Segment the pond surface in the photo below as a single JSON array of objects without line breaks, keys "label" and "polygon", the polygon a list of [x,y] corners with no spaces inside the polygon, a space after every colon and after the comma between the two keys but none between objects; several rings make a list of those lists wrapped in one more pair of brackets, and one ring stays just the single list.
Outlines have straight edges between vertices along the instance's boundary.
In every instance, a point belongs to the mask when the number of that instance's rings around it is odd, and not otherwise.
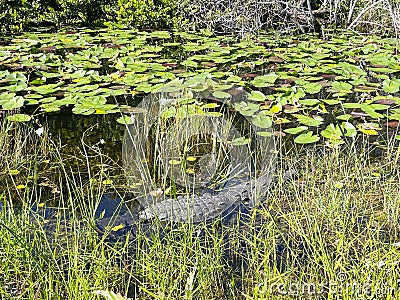
[{"label": "pond surface", "polygon": [[[13,37],[0,38],[0,103],[3,110],[12,110],[29,106],[34,115],[59,111],[66,107],[72,108],[74,114],[88,115],[120,113],[119,123],[125,123],[127,119],[121,116],[121,111],[127,115],[140,97],[149,93],[178,90],[184,88],[196,91],[202,90],[211,80],[219,82],[214,85],[215,97],[222,99],[227,97],[224,91],[234,84],[243,86],[250,94],[248,102],[234,107],[242,114],[252,116],[256,125],[265,128],[274,125],[280,135],[294,135],[296,143],[314,143],[322,138],[332,145],[343,144],[344,140],[362,134],[371,136],[377,135],[382,128],[397,128],[400,117],[399,79],[400,67],[397,40],[373,36],[364,37],[340,32],[322,40],[313,35],[287,36],[268,35],[264,33],[252,39],[237,42],[232,36],[204,36],[193,33],[160,31],[142,32],[135,30],[93,30],[81,29],[74,32],[44,33],[28,33]],[[16,114],[8,118],[17,121],[29,121],[31,114]]]},{"label": "pond surface", "polygon": [[[240,41],[230,36],[208,36],[195,33],[156,31],[80,29],[55,33],[26,33],[16,36],[0,36],[0,126],[11,129],[6,131],[5,156],[0,162],[0,211],[8,211],[9,201],[27,203],[31,216],[40,216],[45,234],[59,236],[55,229],[61,219],[66,222],[65,232],[69,232],[69,219],[90,220],[90,227],[96,219],[96,232],[112,241],[124,241],[128,233],[136,239],[139,225],[160,237],[177,228],[163,228],[146,220],[139,223],[139,205],[131,191],[136,182],[125,177],[126,165],[123,155],[126,128],[132,128],[144,112],[151,112],[151,107],[145,105],[155,96],[164,103],[158,112],[159,123],[149,125],[149,135],[142,139],[136,139],[146,154],[133,161],[149,165],[148,193],[161,200],[193,193],[193,185],[187,184],[186,178],[198,179],[196,174],[205,175],[197,192],[219,193],[224,187],[229,161],[219,162],[215,149],[227,154],[233,147],[251,148],[250,156],[261,148],[258,137],[277,142],[277,151],[288,141],[289,157],[300,148],[290,146],[317,144],[327,148],[352,149],[353,144],[382,147],[389,142],[395,153],[400,137],[398,130],[400,115],[400,57],[396,40],[377,36],[363,37],[340,31],[322,40],[315,35],[281,36],[263,33],[252,39]],[[386,254],[379,247],[394,243],[393,231],[374,227],[377,219],[371,209],[374,205],[382,219],[387,199],[393,198],[389,220],[398,226],[397,169],[393,181],[386,179],[386,162],[368,169],[369,162],[355,159],[349,154],[344,167],[335,161],[334,155],[321,159],[322,163],[313,174],[313,166],[318,163],[320,156],[311,154],[310,165],[301,166],[312,174],[287,185],[277,184],[275,199],[265,201],[266,207],[253,211],[255,220],[246,220],[247,207],[239,204],[227,217],[228,223],[212,225],[216,233],[221,235],[222,246],[214,247],[215,235],[210,245],[228,262],[224,266],[245,276],[246,263],[257,263],[255,270],[261,269],[251,247],[261,248],[260,261],[273,265],[290,277],[292,268],[315,265],[315,274],[322,274],[321,262],[312,259],[333,254],[327,265],[344,258],[359,263],[360,275],[366,267],[360,257],[386,259]],[[158,263],[172,260],[164,238],[161,246],[149,260]],[[218,130],[208,131],[201,117],[220,118]],[[230,121],[238,131],[227,130],[226,138],[216,138],[227,126]],[[181,235],[183,231],[177,231],[172,237],[182,251]],[[145,285],[149,268],[137,275]],[[197,240],[209,231],[204,229],[192,233]],[[167,181],[168,169],[180,175]],[[210,251],[212,269],[216,266],[216,255]],[[349,253],[337,246],[336,240],[342,241]],[[265,242],[252,246],[259,234]],[[306,278],[311,274],[306,267],[304,275],[295,278]],[[236,240],[234,230],[231,237],[229,229],[241,231]],[[127,262],[132,264],[133,256],[127,251]],[[193,117],[193,123],[185,123],[185,117]],[[213,185],[207,185],[210,178],[219,182]],[[245,95],[243,99],[233,100],[240,93]],[[22,227],[21,237],[30,232]],[[158,133],[170,140],[157,139]],[[180,256],[177,264],[168,266],[181,266],[182,261]],[[200,132],[184,129],[191,126]],[[147,254],[149,247],[144,251],[133,252]],[[354,258],[354,249],[361,252]],[[326,239],[327,243],[320,247],[320,242]],[[161,286],[157,280],[154,291]],[[243,224],[236,219],[241,214]],[[398,156],[392,165],[396,168]]]},{"label": "pond surface", "polygon": [[[48,126],[52,138],[59,139],[64,155],[84,154],[92,159],[90,166],[122,166],[121,151],[125,126],[133,123],[132,115],[138,114],[136,106],[153,94],[185,93],[184,101],[165,108],[159,115],[164,118],[179,119],[182,112],[178,106],[190,106],[191,114],[216,114],[217,102],[223,102],[243,116],[265,136],[284,137],[298,144],[320,143],[332,147],[356,141],[400,140],[397,133],[400,117],[400,57],[395,39],[375,36],[364,37],[346,32],[338,32],[321,41],[316,35],[281,36],[262,33],[251,39],[239,41],[231,36],[214,36],[182,32],[122,30],[81,30],[53,33],[24,33],[17,36],[0,36],[0,104],[3,112],[9,112],[7,119],[17,122],[33,122]],[[246,101],[232,101],[232,91],[238,88],[246,92]],[[242,145],[252,142],[250,138],[244,137],[231,142]],[[199,94],[207,90],[207,98],[197,99]],[[109,173],[115,175],[122,172],[120,168]],[[102,152],[101,161],[95,159]]]}]

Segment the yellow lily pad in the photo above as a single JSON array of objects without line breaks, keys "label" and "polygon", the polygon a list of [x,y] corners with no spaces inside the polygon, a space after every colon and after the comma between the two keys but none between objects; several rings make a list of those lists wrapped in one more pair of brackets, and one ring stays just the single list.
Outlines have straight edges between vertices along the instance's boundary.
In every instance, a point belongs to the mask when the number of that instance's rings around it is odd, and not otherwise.
[{"label": "yellow lily pad", "polygon": [[124,228],[124,225],[122,224],[115,226],[110,229],[115,232],[119,230]]},{"label": "yellow lily pad", "polygon": [[172,159],[171,161],[170,159],[168,163],[171,165],[177,165],[181,164],[181,161],[180,160],[176,160]]},{"label": "yellow lily pad", "polygon": [[9,171],[9,175],[15,176],[13,175],[17,175],[21,172],[18,170],[14,169]]}]

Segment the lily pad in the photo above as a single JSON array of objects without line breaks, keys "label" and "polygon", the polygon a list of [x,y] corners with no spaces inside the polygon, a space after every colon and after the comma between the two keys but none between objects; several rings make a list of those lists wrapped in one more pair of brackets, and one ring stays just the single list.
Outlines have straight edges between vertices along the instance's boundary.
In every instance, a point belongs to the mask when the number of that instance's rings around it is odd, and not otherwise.
[{"label": "lily pad", "polygon": [[395,93],[399,92],[400,88],[400,80],[398,79],[391,79],[393,80],[388,79],[384,81],[383,82],[382,87],[385,92],[390,93]]},{"label": "lily pad", "polygon": [[239,103],[234,103],[234,105],[233,105],[236,110],[237,111],[244,116],[253,116],[259,109],[259,108],[258,104],[243,101]]},{"label": "lily pad", "polygon": [[310,94],[314,94],[318,93],[322,89],[322,85],[318,83],[313,82],[303,85],[302,87],[305,91],[306,93]]},{"label": "lily pad", "polygon": [[234,146],[240,146],[249,144],[251,141],[251,139],[250,138],[241,137],[234,139],[229,142]]},{"label": "lily pad", "polygon": [[222,99],[227,99],[231,97],[231,95],[229,93],[221,91],[214,91],[212,95],[217,98]]},{"label": "lily pad", "polygon": [[250,95],[248,97],[249,100],[257,101],[261,102],[265,100],[266,98],[266,97],[262,92],[258,91],[252,91]]},{"label": "lily pad", "polygon": [[303,125],[316,127],[320,125],[323,122],[323,118],[322,118],[318,116],[312,118],[310,117],[298,114],[294,114],[294,115],[297,119],[299,123],[303,124]]},{"label": "lily pad", "polygon": [[300,144],[307,144],[314,143],[320,140],[320,137],[316,135],[313,135],[313,132],[309,131],[306,132],[301,134],[294,139],[294,142]]},{"label": "lily pad", "polygon": [[254,125],[260,128],[264,128],[266,129],[271,127],[272,125],[272,121],[270,117],[264,114],[262,113],[264,112],[259,112],[258,114],[252,117],[252,120],[251,120]]},{"label": "lily pad", "polygon": [[134,120],[133,120],[132,116],[127,115],[123,115],[123,116],[118,118],[117,121],[119,124],[128,125],[133,124]]},{"label": "lily pad", "polygon": [[273,73],[265,75],[256,77],[252,82],[253,86],[258,87],[266,87],[270,86],[275,83],[276,79],[279,78],[279,75]]},{"label": "lily pad", "polygon": [[363,133],[367,135],[376,135],[378,134],[378,130],[381,130],[381,126],[380,128],[379,124],[373,123],[363,123],[358,125],[357,124],[357,128]]},{"label": "lily pad", "polygon": [[334,81],[333,83],[332,81],[331,88],[333,92],[347,93],[350,93],[352,89],[353,86],[350,84],[346,82],[340,81]]},{"label": "lily pad", "polygon": [[27,122],[31,120],[32,118],[31,116],[24,114],[13,114],[15,115],[11,115],[6,118],[9,120],[15,122]]},{"label": "lily pad", "polygon": [[344,135],[348,137],[355,137],[357,135],[357,131],[354,125],[349,122],[343,122],[341,125],[344,130],[345,130],[345,134]]},{"label": "lily pad", "polygon": [[21,96],[14,96],[11,98],[10,99],[10,95],[16,95],[12,93],[7,97],[3,96],[4,97],[0,97],[0,104],[4,110],[12,110],[17,109],[23,107],[24,103],[25,102],[23,97]]},{"label": "lily pad", "polygon": [[341,140],[343,135],[341,130],[337,124],[336,126],[333,124],[329,124],[322,132],[321,130],[321,135],[326,138],[329,139],[337,140]]},{"label": "lily pad", "polygon": [[285,129],[284,132],[295,135],[296,134],[298,134],[307,130],[309,128],[306,126],[297,126],[299,127]]}]

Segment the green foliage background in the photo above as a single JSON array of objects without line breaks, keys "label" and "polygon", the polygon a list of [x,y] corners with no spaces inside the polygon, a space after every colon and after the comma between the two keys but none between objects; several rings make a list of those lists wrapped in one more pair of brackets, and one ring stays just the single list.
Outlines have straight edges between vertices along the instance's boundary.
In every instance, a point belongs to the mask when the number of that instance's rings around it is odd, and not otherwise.
[{"label": "green foliage background", "polygon": [[118,0],[118,8],[117,19],[119,23],[128,24],[138,27],[146,27],[167,28],[173,26],[176,21],[176,17],[177,1],[171,0]]},{"label": "green foliage background", "polygon": [[17,31],[26,30],[31,27],[52,25],[58,27],[71,25],[92,26],[100,26],[106,24],[122,24],[142,28],[150,27],[154,28],[161,27],[165,28],[173,25],[176,6],[176,1],[170,0],[10,0],[0,0],[0,31]]},{"label": "green foliage background", "polygon": [[300,6],[298,0],[287,0],[287,6],[278,5],[282,1],[240,0],[235,0],[233,5],[230,0],[0,0],[0,32],[15,32],[33,29],[39,26],[53,26],[57,28],[68,26],[96,27],[107,25],[111,27],[126,26],[142,29],[146,28],[161,29],[179,28],[181,30],[194,30],[207,29],[214,32],[233,33],[241,37],[255,33],[260,29],[272,29],[281,32],[291,32],[295,30],[299,33],[314,31],[321,33],[321,28],[328,29],[345,29],[372,34],[388,34],[400,36],[400,24],[398,16],[400,12],[400,2],[396,0],[383,1],[379,0],[363,1],[333,0],[322,1],[318,0],[302,1]]}]

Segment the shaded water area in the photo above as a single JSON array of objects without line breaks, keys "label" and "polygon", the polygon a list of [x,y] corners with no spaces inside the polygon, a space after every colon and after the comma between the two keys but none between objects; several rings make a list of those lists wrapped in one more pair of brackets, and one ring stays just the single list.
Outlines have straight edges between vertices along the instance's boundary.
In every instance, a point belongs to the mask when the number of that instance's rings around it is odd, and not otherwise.
[{"label": "shaded water area", "polygon": [[[65,112],[61,113],[44,115],[39,122],[45,126],[51,138],[62,147],[62,152],[65,157],[79,155],[82,160],[85,156],[84,151],[88,151],[88,155],[93,161],[89,161],[89,165],[94,168],[102,163],[112,166],[122,165],[122,144],[125,127],[117,122],[118,114],[84,116],[74,114],[71,112]],[[95,156],[97,151],[104,155],[106,161],[101,162],[99,156]],[[117,172],[112,175],[117,175]]]}]

